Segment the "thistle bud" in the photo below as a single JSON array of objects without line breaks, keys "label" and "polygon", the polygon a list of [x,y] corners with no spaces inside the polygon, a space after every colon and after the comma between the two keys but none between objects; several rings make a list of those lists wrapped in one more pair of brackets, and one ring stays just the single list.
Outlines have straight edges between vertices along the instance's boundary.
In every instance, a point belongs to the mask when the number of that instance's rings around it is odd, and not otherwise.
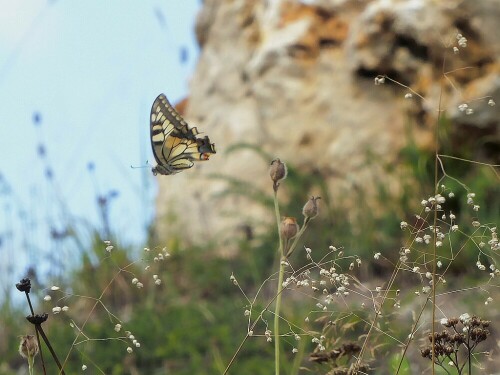
[{"label": "thistle bud", "polygon": [[272,160],[271,165],[269,171],[270,176],[273,182],[273,187],[275,191],[276,191],[279,185],[279,181],[280,181],[286,178],[287,172],[286,164],[281,162],[279,158]]},{"label": "thistle bud", "polygon": [[293,217],[284,217],[281,223],[280,229],[281,235],[283,239],[288,240],[292,239],[296,236],[299,229],[299,225],[297,224],[297,220]]},{"label": "thistle bud", "polygon": [[318,196],[317,197],[311,196],[311,197],[306,203],[303,208],[302,212],[305,218],[308,219],[312,219],[318,215],[318,207],[317,200],[322,198]]},{"label": "thistle bud", "polygon": [[19,347],[19,353],[22,357],[27,358],[33,358],[38,354],[39,350],[38,343],[34,335],[26,335],[25,336],[21,336],[21,341]]}]

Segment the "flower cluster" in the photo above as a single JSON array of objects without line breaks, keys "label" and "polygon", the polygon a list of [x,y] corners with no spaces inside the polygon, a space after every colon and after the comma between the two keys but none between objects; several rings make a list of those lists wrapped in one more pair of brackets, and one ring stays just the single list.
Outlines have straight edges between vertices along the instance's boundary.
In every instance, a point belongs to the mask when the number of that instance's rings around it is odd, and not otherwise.
[{"label": "flower cluster", "polygon": [[[482,319],[476,316],[471,316],[468,314],[463,314],[458,318],[442,319],[440,322],[446,329],[440,332],[436,332],[428,335],[429,345],[421,349],[421,353],[422,357],[432,360],[434,355],[434,359],[435,363],[443,367],[446,363],[450,366],[454,367],[460,372],[463,366],[463,362],[467,360],[479,343],[486,340],[490,333],[489,329],[491,322]],[[459,353],[465,351],[465,358],[461,361]],[[434,350],[432,353],[432,343],[434,340]]]}]

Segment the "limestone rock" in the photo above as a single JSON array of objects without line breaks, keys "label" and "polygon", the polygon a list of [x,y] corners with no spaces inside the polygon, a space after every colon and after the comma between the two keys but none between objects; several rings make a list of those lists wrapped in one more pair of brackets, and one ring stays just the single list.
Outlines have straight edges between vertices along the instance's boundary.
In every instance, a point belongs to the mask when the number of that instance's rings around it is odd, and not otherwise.
[{"label": "limestone rock", "polygon": [[[180,174],[160,179],[157,207],[158,211],[157,231],[162,241],[177,236],[199,244],[215,239],[223,244],[220,251],[234,251],[232,243],[242,228],[252,228],[274,223],[274,217],[250,196],[260,190],[271,196],[272,184],[267,173],[269,163],[275,156],[306,173],[320,172],[333,196],[347,196],[354,185],[370,190],[375,181],[384,181],[398,191],[397,183],[383,173],[383,164],[397,164],[400,149],[404,146],[406,129],[409,123],[420,146],[431,148],[441,85],[444,89],[443,105],[452,121],[463,127],[481,129],[491,136],[490,158],[498,158],[500,108],[487,105],[489,98],[500,104],[500,44],[495,30],[500,21],[500,0],[475,1],[435,0],[384,0],[362,1],[322,0],[315,1],[283,0],[265,1],[243,0],[226,1],[206,0],[198,18],[196,34],[201,47],[200,59],[193,78],[185,116],[188,121],[210,136],[217,148],[217,154],[210,160]],[[252,144],[270,156],[266,160],[253,149],[232,149],[236,144]],[[401,83],[396,84],[386,77],[385,85],[374,86],[374,78],[381,74]],[[233,194],[235,179],[242,181],[241,189],[247,188],[247,194]],[[476,110],[468,115],[457,108],[466,102]],[[304,191],[304,204],[310,195],[317,192]]]}]

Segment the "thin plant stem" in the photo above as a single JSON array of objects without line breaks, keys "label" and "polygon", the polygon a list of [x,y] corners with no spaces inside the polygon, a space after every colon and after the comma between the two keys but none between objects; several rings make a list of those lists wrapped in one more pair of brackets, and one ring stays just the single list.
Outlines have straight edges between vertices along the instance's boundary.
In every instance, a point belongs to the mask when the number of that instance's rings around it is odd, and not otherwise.
[{"label": "thin plant stem", "polygon": [[281,299],[283,288],[282,286],[285,268],[285,258],[281,256],[280,261],[278,283],[277,295],[275,307],[274,325],[275,347],[275,374],[279,375],[280,371],[280,357],[279,334],[279,323],[280,317]]},{"label": "thin plant stem", "polygon": [[279,318],[281,303],[281,299],[282,287],[284,271],[284,256],[283,244],[280,227],[280,214],[278,201],[277,196],[277,187],[274,191],[274,203],[277,226],[278,233],[279,237],[279,259],[280,259],[277,294],[276,302],[275,307],[274,326],[275,346],[275,375],[279,375],[280,369],[280,358],[279,335]]}]

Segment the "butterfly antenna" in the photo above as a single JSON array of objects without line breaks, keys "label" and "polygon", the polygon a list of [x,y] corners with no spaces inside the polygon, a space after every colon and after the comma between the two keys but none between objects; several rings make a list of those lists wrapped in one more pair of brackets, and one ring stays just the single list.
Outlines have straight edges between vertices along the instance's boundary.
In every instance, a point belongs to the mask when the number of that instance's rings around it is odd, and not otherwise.
[{"label": "butterfly antenna", "polygon": [[148,161],[146,161],[146,165],[140,166],[134,166],[130,165],[131,170],[132,169],[136,169],[149,168],[150,166]]}]

